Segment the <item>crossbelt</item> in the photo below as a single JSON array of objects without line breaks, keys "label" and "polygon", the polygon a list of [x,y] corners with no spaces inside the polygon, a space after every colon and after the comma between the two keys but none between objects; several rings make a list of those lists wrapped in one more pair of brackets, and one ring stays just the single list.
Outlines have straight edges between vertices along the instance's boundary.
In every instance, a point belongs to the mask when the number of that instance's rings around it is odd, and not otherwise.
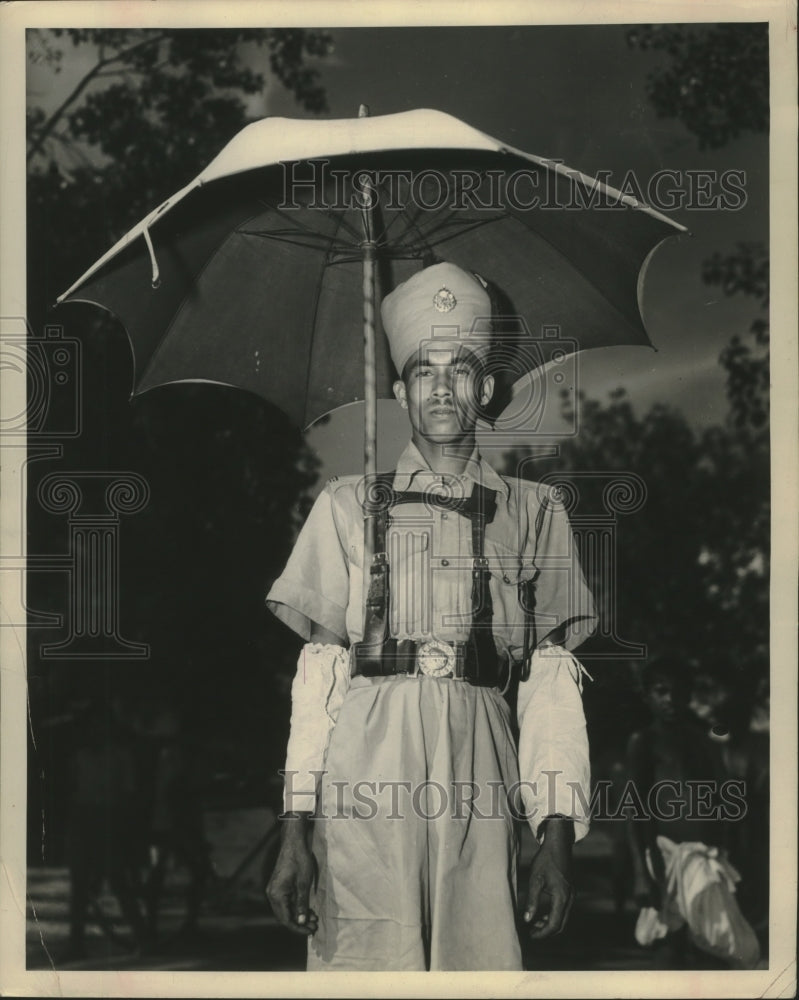
[{"label": "crossbelt", "polygon": [[433,491],[417,492],[399,492],[393,489],[394,472],[375,477],[367,486],[363,516],[375,518],[375,549],[371,566],[364,625],[364,637],[352,650],[353,675],[380,676],[414,672],[417,643],[412,640],[399,640],[389,635],[389,566],[386,554],[387,514],[392,507],[405,503],[425,504],[449,510],[470,518],[472,529],[472,623],[469,636],[465,643],[454,643],[457,667],[453,674],[479,686],[497,686],[499,678],[499,661],[491,629],[493,614],[488,561],[484,553],[485,527],[493,520],[496,510],[496,493],[477,482],[469,498],[441,497]]}]

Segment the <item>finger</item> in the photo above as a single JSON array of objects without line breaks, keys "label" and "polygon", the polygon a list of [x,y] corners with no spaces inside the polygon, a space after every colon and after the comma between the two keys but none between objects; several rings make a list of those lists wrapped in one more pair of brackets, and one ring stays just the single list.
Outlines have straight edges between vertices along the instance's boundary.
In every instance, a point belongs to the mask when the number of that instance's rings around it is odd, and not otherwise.
[{"label": "finger", "polygon": [[536,875],[531,878],[528,893],[528,897],[523,919],[528,923],[532,922],[539,908],[540,898],[544,883],[542,876]]},{"label": "finger", "polygon": [[296,890],[294,900],[294,913],[296,922],[298,926],[306,930],[310,911],[309,903],[310,887],[310,882],[305,880],[298,879],[296,885]]},{"label": "finger", "polygon": [[560,926],[555,933],[559,934],[564,930],[567,925],[574,902],[575,894],[571,889],[568,892],[566,905],[564,911]]},{"label": "finger", "polygon": [[296,890],[292,882],[271,881],[267,889],[267,896],[271,905],[274,915],[281,925],[294,932],[306,935],[314,932],[306,927],[305,922],[298,922],[298,914],[296,902]]},{"label": "finger", "polygon": [[531,932],[531,937],[535,939],[539,939],[551,936],[560,927],[563,917],[567,901],[566,894],[560,886],[551,893],[551,903],[548,915],[542,923],[536,925],[536,929]]},{"label": "finger", "polygon": [[291,909],[291,892],[283,890],[272,890],[269,895],[269,899],[275,916],[282,925],[291,928],[293,924]]}]

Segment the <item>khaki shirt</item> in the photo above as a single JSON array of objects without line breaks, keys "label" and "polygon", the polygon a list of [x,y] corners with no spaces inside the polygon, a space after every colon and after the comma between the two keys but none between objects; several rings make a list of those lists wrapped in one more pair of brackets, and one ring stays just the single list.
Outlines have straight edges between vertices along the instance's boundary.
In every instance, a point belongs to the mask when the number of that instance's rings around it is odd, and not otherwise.
[{"label": "khaki shirt", "polygon": [[[433,474],[413,443],[408,444],[397,465],[394,485],[395,491],[439,491],[448,496],[469,497],[476,482],[497,492],[497,510],[485,533],[485,550],[491,574],[490,588],[493,605],[493,633],[498,649],[508,649],[518,659],[523,642],[524,614],[519,601],[519,582],[535,579],[535,644],[564,631],[559,644],[572,650],[596,628],[595,605],[580,568],[571,526],[556,490],[549,486],[499,476],[475,451],[462,476]],[[364,558],[363,477],[351,476],[331,479],[317,498],[284,571],[267,596],[268,607],[307,642],[314,621],[335,635],[345,646],[362,639]],[[472,527],[467,516],[415,502],[392,507],[385,541],[390,571],[390,631],[396,638],[437,638],[449,642],[467,639],[471,625]]]}]

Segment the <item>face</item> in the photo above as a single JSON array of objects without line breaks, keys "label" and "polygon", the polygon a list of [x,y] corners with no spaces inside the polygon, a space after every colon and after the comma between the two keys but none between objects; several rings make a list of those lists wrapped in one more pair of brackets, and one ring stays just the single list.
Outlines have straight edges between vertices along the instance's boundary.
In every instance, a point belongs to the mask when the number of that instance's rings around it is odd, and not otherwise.
[{"label": "face", "polygon": [[647,703],[655,718],[666,722],[673,721],[683,709],[685,700],[684,693],[670,678],[662,677],[654,677],[647,688]]},{"label": "face", "polygon": [[409,361],[403,373],[403,380],[394,383],[394,393],[401,405],[408,410],[414,433],[433,443],[455,443],[472,436],[479,409],[490,401],[493,390],[493,376],[482,376],[479,363],[473,354],[455,343],[423,350],[420,356]]}]

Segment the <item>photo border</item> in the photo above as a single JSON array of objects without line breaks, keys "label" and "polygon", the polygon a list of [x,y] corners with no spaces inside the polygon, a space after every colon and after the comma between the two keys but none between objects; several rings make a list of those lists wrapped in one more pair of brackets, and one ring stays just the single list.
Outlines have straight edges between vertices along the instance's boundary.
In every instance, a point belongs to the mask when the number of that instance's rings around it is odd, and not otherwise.
[{"label": "photo border", "polygon": [[[743,3],[611,2],[604,0],[481,4],[457,2],[305,2],[301,5],[265,0],[235,4],[206,0],[162,0],[158,2],[20,2],[0,8],[2,39],[0,78],[3,153],[0,164],[3,227],[0,238],[0,317],[25,317],[26,310],[24,197],[25,185],[25,28],[53,26],[226,27],[234,26],[379,27],[448,24],[619,24],[677,22],[769,21],[771,86],[770,175],[772,370],[771,760],[779,765],[772,769],[771,823],[770,968],[745,972],[577,972],[348,974],[25,970],[26,881],[26,755],[28,718],[24,629],[0,626],[0,755],[2,886],[0,893],[0,990],[8,996],[171,996],[178,997],[347,996],[421,997],[436,996],[661,997],[793,996],[796,988],[796,760],[797,398],[797,208],[796,9],[790,4],[752,0]],[[2,443],[1,551],[24,552],[24,522],[19,522],[18,497],[23,490],[24,442]],[[2,608],[13,606],[17,574],[0,574]]]}]

